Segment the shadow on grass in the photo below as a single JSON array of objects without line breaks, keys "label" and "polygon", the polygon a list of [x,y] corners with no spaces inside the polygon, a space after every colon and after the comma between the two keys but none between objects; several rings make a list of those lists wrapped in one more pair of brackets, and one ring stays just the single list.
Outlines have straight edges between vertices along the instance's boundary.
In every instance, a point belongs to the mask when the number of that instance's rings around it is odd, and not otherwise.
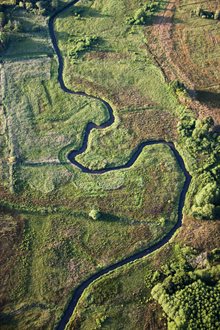
[{"label": "shadow on grass", "polygon": [[213,132],[220,133],[220,125],[215,125],[213,129]]},{"label": "shadow on grass", "polygon": [[17,328],[18,324],[17,320],[15,319],[13,315],[6,313],[1,312],[0,315],[0,322],[2,329],[5,325],[5,330],[8,325],[9,328],[9,325],[15,329]]},{"label": "shadow on grass", "polygon": [[37,40],[37,36],[28,36],[22,35],[10,35],[8,45],[5,50],[1,52],[0,57],[1,58],[13,58],[20,59],[21,57],[26,58],[30,56],[39,56],[44,55],[44,56],[48,55],[52,55],[54,51],[53,50],[52,45],[48,44],[46,39]]},{"label": "shadow on grass", "polygon": [[90,7],[84,6],[74,6],[70,12],[69,10],[66,14],[65,12],[65,17],[66,17],[75,13],[80,15],[80,17],[85,18],[91,17],[95,18],[99,18],[110,17],[110,15],[104,14],[99,11],[96,9]]},{"label": "shadow on grass", "polygon": [[220,93],[210,92],[208,91],[196,90],[196,96],[199,102],[206,104],[210,107],[215,108],[219,108],[220,106]]},{"label": "shadow on grass", "polygon": [[101,211],[101,215],[100,219],[99,219],[95,221],[106,222],[110,222],[114,223],[116,222],[121,225],[135,225],[146,224],[146,221],[139,221],[131,219],[119,217],[113,214],[106,213],[102,213]]},{"label": "shadow on grass", "polygon": [[127,225],[128,221],[129,220],[123,219],[121,218],[112,214],[106,213],[101,213],[101,216],[99,220],[97,221],[99,221],[103,222],[102,221],[111,222],[126,223]]}]

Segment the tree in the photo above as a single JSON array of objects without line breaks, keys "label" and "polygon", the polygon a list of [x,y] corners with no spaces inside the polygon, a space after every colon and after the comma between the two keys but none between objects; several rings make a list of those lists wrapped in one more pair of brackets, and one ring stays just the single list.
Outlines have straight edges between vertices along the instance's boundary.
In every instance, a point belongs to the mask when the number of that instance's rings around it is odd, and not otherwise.
[{"label": "tree", "polygon": [[94,220],[98,220],[99,219],[101,215],[100,211],[96,209],[92,209],[89,214],[90,217]]},{"label": "tree", "polygon": [[199,206],[203,206],[206,204],[210,203],[214,203],[216,199],[216,193],[218,193],[218,188],[216,182],[211,182],[207,184],[206,184],[196,196],[195,199],[197,205]]},{"label": "tree", "polygon": [[134,15],[134,19],[135,23],[133,24],[145,24],[147,20],[147,16],[146,12],[144,8],[141,8],[137,10]]}]

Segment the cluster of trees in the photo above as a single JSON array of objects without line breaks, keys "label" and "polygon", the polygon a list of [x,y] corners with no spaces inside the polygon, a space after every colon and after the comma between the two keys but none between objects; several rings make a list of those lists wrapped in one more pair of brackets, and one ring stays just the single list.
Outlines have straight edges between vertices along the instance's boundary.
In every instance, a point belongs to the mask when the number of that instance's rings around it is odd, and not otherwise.
[{"label": "cluster of trees", "polygon": [[192,214],[194,217],[206,219],[214,219],[219,216],[220,212],[220,190],[217,184],[218,183],[213,180],[209,180],[212,182],[209,182],[205,185],[202,188],[195,196],[195,201],[193,206],[192,207]]},{"label": "cluster of trees", "polygon": [[127,23],[131,25],[144,25],[148,23],[150,16],[151,18],[160,7],[160,2],[158,1],[150,0],[145,3],[143,7],[140,8],[135,12],[133,17],[128,17],[127,19]]},{"label": "cluster of trees", "polygon": [[35,0],[20,0],[18,1],[17,2],[17,6],[18,6],[34,13],[41,15],[48,15],[56,9],[58,5],[58,0],[39,0],[41,1]]},{"label": "cluster of trees", "polygon": [[35,14],[40,15],[49,15],[57,8],[59,4],[59,0],[16,0],[12,5],[11,3],[5,4],[0,4],[0,11],[2,12],[12,8],[22,8]]},{"label": "cluster of trees", "polygon": [[42,1],[34,0],[20,0],[13,3],[14,4],[8,3],[0,4],[0,52],[6,48],[8,44],[8,37],[10,32],[14,32],[21,31],[22,27],[19,21],[11,19],[11,13],[14,9],[18,8],[22,8],[35,14],[40,15],[49,15],[57,8],[59,0],[40,0]]},{"label": "cluster of trees", "polygon": [[2,51],[7,47],[8,41],[8,33],[11,32],[16,32],[21,30],[21,24],[16,20],[11,20],[6,13],[6,11],[5,7],[0,7],[0,51]]},{"label": "cluster of trees", "polygon": [[98,37],[96,36],[86,36],[84,37],[79,37],[69,38],[68,42],[69,46],[68,55],[71,59],[75,59],[79,58],[80,54],[85,51],[89,49],[98,42]]},{"label": "cluster of trees", "polygon": [[[194,190],[193,203],[190,212],[194,217],[202,219],[213,219],[219,217],[220,213],[220,136],[213,130],[214,124],[213,118],[209,117],[202,119],[195,119],[190,112],[185,109],[181,115],[181,119],[178,125],[179,138],[179,142],[191,159],[190,171],[193,177]],[[179,86],[176,90],[184,89],[184,86]]]},{"label": "cluster of trees", "polygon": [[175,274],[167,276],[162,282],[155,285],[151,292],[153,298],[160,304],[168,319],[168,329],[172,330],[176,329],[216,329],[220,328],[220,316],[218,312],[218,307],[220,303],[220,279],[219,266],[215,266],[209,269],[186,272],[183,270],[176,271]]}]

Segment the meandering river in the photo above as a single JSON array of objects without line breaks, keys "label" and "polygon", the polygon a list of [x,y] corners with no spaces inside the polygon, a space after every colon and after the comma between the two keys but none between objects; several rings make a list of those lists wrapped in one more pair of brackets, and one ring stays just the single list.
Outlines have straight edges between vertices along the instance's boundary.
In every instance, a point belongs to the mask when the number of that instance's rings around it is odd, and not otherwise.
[{"label": "meandering river", "polygon": [[185,176],[185,181],[180,196],[178,207],[178,218],[175,225],[166,236],[165,236],[158,242],[150,247],[145,249],[130,256],[103,269],[92,275],[80,284],[74,291],[71,299],[57,327],[58,330],[64,329],[70,318],[84,290],[94,281],[104,275],[122,266],[134,261],[142,258],[162,247],[171,239],[177,230],[182,225],[183,209],[186,194],[191,180],[191,176],[186,169],[184,162],[182,158],[172,142],[168,142],[164,140],[150,140],[140,143],[133,152],[130,159],[126,164],[114,167],[97,170],[92,170],[84,166],[75,160],[76,156],[84,152],[87,147],[89,134],[93,128],[99,129],[103,129],[110,126],[114,123],[115,119],[113,111],[110,105],[106,101],[94,96],[86,94],[85,92],[75,92],[66,87],[63,78],[63,73],[64,61],[60,50],[58,44],[54,28],[54,24],[56,17],[79,1],[79,0],[72,1],[62,8],[54,13],[50,18],[48,23],[50,36],[52,41],[53,47],[58,58],[58,80],[63,91],[67,93],[80,95],[98,100],[104,104],[107,108],[109,113],[109,119],[103,124],[99,126],[91,122],[87,124],[81,149],[73,150],[69,153],[68,158],[72,164],[76,166],[84,172],[94,174],[100,174],[111,171],[127,168],[133,165],[145,146],[163,144],[169,146]]}]

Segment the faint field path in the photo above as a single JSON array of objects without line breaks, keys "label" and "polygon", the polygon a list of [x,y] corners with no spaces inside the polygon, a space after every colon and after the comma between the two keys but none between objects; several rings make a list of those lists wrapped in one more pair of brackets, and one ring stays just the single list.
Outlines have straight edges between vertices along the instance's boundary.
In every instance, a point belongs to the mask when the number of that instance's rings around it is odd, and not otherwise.
[{"label": "faint field path", "polygon": [[[200,103],[196,98],[196,94],[194,82],[190,78],[185,72],[186,63],[182,63],[179,55],[177,51],[175,51],[175,42],[173,38],[174,22],[174,17],[177,5],[180,5],[180,0],[170,0],[163,12],[159,13],[155,18],[152,25],[146,28],[146,34],[148,42],[147,41],[146,47],[149,52],[164,74],[165,78],[169,81],[178,80],[184,83],[188,90],[191,97],[191,99],[187,99],[181,100],[185,105],[189,107],[197,113],[198,117],[202,117],[212,115],[218,124],[219,122],[219,108],[214,108],[210,109],[207,105]],[[189,59],[190,57],[189,50],[186,45],[186,41],[182,39],[182,50]],[[218,41],[212,33],[209,33],[209,37],[213,44],[217,46]],[[195,1],[195,5],[199,4]],[[195,65],[192,62],[191,65]]]}]

